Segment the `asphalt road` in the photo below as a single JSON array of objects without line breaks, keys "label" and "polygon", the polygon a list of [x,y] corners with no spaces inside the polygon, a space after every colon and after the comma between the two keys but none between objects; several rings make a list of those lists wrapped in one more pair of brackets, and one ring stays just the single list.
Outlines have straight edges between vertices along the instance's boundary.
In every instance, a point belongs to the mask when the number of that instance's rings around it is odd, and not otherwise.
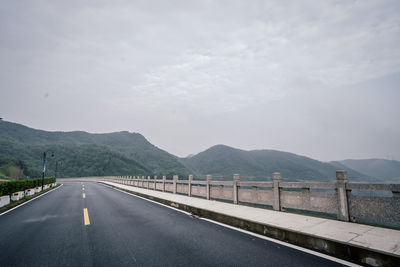
[{"label": "asphalt road", "polygon": [[[80,182],[70,182],[44,196],[14,210],[0,217],[0,266],[336,266],[340,264],[328,260],[211,223],[127,194],[115,190],[99,184],[88,182],[84,182],[84,191]],[[88,215],[85,220],[84,211],[86,207]]]}]

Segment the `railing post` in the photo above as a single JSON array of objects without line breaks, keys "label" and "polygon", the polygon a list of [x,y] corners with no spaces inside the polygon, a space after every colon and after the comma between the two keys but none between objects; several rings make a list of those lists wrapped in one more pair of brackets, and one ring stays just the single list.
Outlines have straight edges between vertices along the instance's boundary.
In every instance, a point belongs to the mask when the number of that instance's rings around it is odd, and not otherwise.
[{"label": "railing post", "polygon": [[151,188],[150,187],[149,183],[150,185],[150,181],[151,177],[149,176],[147,176],[147,189]]},{"label": "railing post", "polygon": [[193,180],[193,175],[189,175],[188,180],[188,196],[191,197],[191,192],[192,192],[191,188],[192,190],[191,184]]},{"label": "railing post", "polygon": [[165,192],[165,186],[166,180],[166,176],[162,176],[162,182],[163,180],[162,187],[162,191]]},{"label": "railing post", "polygon": [[273,209],[279,211],[281,210],[280,201],[280,191],[279,184],[281,180],[281,175],[279,172],[275,172],[274,174],[273,172],[273,186],[274,198]]},{"label": "railing post", "polygon": [[154,190],[158,189],[157,188],[157,178],[159,177],[155,176],[154,177]]},{"label": "railing post", "polygon": [[338,219],[342,221],[349,221],[349,214],[347,197],[346,186],[348,180],[347,179],[347,172],[345,171],[336,171],[337,186],[336,191],[337,191],[338,207]]},{"label": "railing post", "polygon": [[178,175],[174,175],[173,178],[173,193],[176,194],[177,192],[177,182],[179,178]]},{"label": "railing post", "polygon": [[207,175],[206,178],[206,199],[209,200],[210,200],[210,183],[212,179],[212,175]]},{"label": "railing post", "polygon": [[141,178],[142,186],[140,187],[144,188],[145,187],[144,184],[145,176],[142,176]]},{"label": "railing post", "polygon": [[307,187],[303,188],[302,189],[302,209],[307,210],[309,210],[311,208],[310,197],[310,188],[305,188]]},{"label": "railing post", "polygon": [[239,189],[238,184],[240,180],[240,175],[238,174],[234,174],[233,177],[233,203],[235,204],[239,204]]}]

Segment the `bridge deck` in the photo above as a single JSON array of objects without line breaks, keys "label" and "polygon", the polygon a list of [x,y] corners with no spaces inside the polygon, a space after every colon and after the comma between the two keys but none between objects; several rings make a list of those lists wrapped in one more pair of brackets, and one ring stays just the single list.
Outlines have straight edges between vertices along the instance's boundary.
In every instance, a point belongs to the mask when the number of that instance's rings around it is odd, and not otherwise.
[{"label": "bridge deck", "polygon": [[354,223],[351,223],[328,219],[270,210],[209,200],[151,190],[110,182],[103,181],[104,183],[119,188],[158,199],[164,200],[171,205],[175,203],[177,205],[191,207],[195,209],[204,210],[214,214],[225,215],[231,218],[238,218],[247,222],[268,226],[263,232],[269,234],[272,228],[289,231],[285,234],[288,236],[292,233],[298,233],[307,236],[319,238],[322,240],[332,241],[338,243],[352,245],[350,247],[363,248],[400,259],[400,231],[396,230]]}]

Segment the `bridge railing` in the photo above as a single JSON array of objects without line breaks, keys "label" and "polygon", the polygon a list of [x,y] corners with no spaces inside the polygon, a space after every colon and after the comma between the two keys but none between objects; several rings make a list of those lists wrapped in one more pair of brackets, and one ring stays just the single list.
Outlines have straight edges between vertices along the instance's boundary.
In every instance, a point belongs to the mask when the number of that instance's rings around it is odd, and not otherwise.
[{"label": "bridge railing", "polygon": [[336,182],[283,182],[280,173],[273,173],[273,181],[240,181],[240,176],[235,174],[232,181],[213,181],[211,175],[207,175],[205,180],[193,180],[193,175],[189,175],[188,180],[181,180],[175,175],[171,181],[164,176],[160,179],[156,176],[152,178],[148,176],[128,176],[108,177],[107,179],[118,183],[170,193],[221,201],[237,204],[248,205],[282,211],[298,212],[309,215],[333,218],[344,221],[381,225],[400,229],[400,184],[366,183],[352,183],[348,182],[346,171],[336,171]]}]

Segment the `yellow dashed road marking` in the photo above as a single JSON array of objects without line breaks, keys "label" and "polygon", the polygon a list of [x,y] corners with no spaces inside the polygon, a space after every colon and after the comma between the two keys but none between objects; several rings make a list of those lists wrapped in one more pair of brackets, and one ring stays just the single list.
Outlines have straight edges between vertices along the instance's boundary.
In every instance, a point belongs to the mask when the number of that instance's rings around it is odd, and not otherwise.
[{"label": "yellow dashed road marking", "polygon": [[90,225],[90,222],[87,208],[85,208],[83,209],[84,219],[84,225]]},{"label": "yellow dashed road marking", "polygon": [[86,197],[85,193],[83,193],[82,196],[84,199]]}]

